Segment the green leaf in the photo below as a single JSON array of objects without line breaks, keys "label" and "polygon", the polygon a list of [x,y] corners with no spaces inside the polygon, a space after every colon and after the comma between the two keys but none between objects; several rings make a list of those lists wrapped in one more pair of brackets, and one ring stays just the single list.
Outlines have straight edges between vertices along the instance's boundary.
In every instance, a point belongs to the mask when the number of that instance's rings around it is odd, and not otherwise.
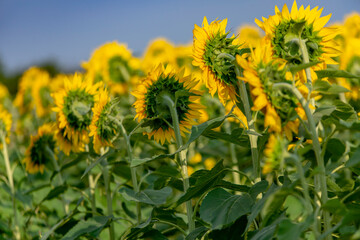
[{"label": "green leaf", "polygon": [[229,117],[232,112],[231,110],[226,116],[216,118],[203,123],[199,125],[192,126],[191,132],[188,140],[183,146],[173,153],[171,154],[162,154],[149,158],[137,159],[133,159],[130,165],[131,167],[135,167],[146,163],[151,161],[158,160],[164,158],[172,158],[178,153],[188,148],[190,144],[196,140],[205,132],[218,127],[223,123],[225,119]]},{"label": "green leaf", "polygon": [[251,240],[268,240],[273,238],[274,236],[275,231],[279,223],[280,222],[284,219],[284,215],[282,215],[279,217],[269,225],[261,229],[253,236],[252,236]]},{"label": "green leaf", "polygon": [[190,187],[184,195],[177,201],[177,205],[181,205],[180,204],[189,200],[193,198],[201,195],[218,184],[222,178],[224,178],[226,170],[223,165],[223,160],[220,160],[214,167],[214,168],[209,171],[208,171],[196,181],[195,185]]},{"label": "green leaf", "polygon": [[347,122],[353,122],[358,121],[358,118],[356,113],[353,107],[349,104],[343,102],[339,100],[335,100],[333,103],[336,108],[335,111],[332,112],[331,116],[333,116],[335,118],[343,120]]},{"label": "green leaf", "polygon": [[341,77],[344,78],[360,78],[360,76],[358,76],[354,75],[349,72],[342,70],[331,69],[327,69],[325,70],[321,70],[315,71],[319,79],[328,77],[335,78]]},{"label": "green leaf", "polygon": [[231,224],[232,223],[242,216],[250,212],[250,210],[253,204],[253,200],[249,194],[233,195],[221,188],[217,188],[208,193],[202,202],[200,209],[200,217],[205,221],[211,224],[213,229],[220,229]]},{"label": "green leaf", "polygon": [[349,90],[341,86],[335,84],[331,84],[328,82],[326,81],[318,80],[314,82],[313,86],[313,90],[323,94],[338,94],[340,93],[349,92]]},{"label": "green leaf", "polygon": [[194,230],[186,236],[185,240],[193,240],[200,239],[200,238],[208,229],[206,227],[202,226],[200,227],[199,227]]},{"label": "green leaf", "polygon": [[289,70],[293,75],[302,70],[313,66],[318,64],[319,63],[321,62],[317,61],[316,62],[312,62],[299,64],[290,64],[289,69]]},{"label": "green leaf", "polygon": [[111,149],[103,155],[98,158],[97,160],[87,167],[85,171],[81,177],[82,180],[96,165],[97,165],[106,158],[110,155],[114,153],[115,151],[112,149]]},{"label": "green leaf", "polygon": [[251,214],[248,217],[248,221],[245,232],[246,231],[247,231],[250,226],[255,219],[261,211],[267,200],[278,188],[277,186],[273,184],[270,187],[263,197],[263,198],[256,202],[253,206],[251,210]]},{"label": "green leaf", "polygon": [[265,192],[268,187],[268,182],[265,180],[261,180],[263,181],[258,182],[253,186],[251,188],[249,192],[250,196],[255,200],[258,195],[259,194],[263,192]]},{"label": "green leaf", "polygon": [[[224,140],[224,141],[239,145],[239,146],[248,147],[249,147],[249,138],[244,134],[237,132],[239,131],[235,132],[238,134],[233,134],[233,132],[230,134],[222,132],[212,131],[214,130],[208,130],[203,133],[203,136],[207,137],[211,139],[215,139]],[[244,130],[242,129],[241,129],[242,131]]]},{"label": "green leaf", "polygon": [[290,219],[293,220],[294,220],[300,216],[304,211],[304,207],[301,201],[297,198],[291,195],[289,195],[286,199],[284,203],[284,207],[286,208],[286,212]]},{"label": "green leaf", "polygon": [[339,139],[335,138],[331,138],[328,142],[326,147],[326,151],[332,154],[331,158],[334,160],[336,160],[340,158],[343,154],[344,153],[346,148],[345,146]]},{"label": "green leaf", "polygon": [[51,199],[55,198],[66,191],[68,187],[67,185],[62,185],[58,186],[51,190],[41,202],[43,202],[47,200],[51,200]]},{"label": "green leaf", "polygon": [[77,239],[81,236],[88,235],[88,236],[96,238],[108,223],[110,219],[110,217],[104,216],[96,216],[94,217],[89,219],[85,221],[82,220],[75,225],[62,239],[63,240],[72,240]]},{"label": "green leaf", "polygon": [[351,156],[347,162],[346,161],[345,167],[353,167],[359,164],[360,164],[360,148],[359,146],[356,150]]},{"label": "green leaf", "polygon": [[232,183],[227,181],[222,180],[217,184],[216,183],[215,187],[220,187],[240,192],[249,192],[250,189],[251,188],[245,185],[240,185]]},{"label": "green leaf", "polygon": [[303,230],[298,226],[300,225],[295,224],[289,219],[283,219],[279,224],[277,232],[277,239],[281,240],[296,239],[300,239],[301,234],[301,230]]},{"label": "green leaf", "polygon": [[316,109],[313,115],[314,120],[315,122],[319,122],[322,118],[324,116],[330,116],[332,112],[336,110],[336,106],[328,105],[330,106],[324,105]]},{"label": "green leaf", "polygon": [[171,195],[172,191],[171,187],[166,187],[159,190],[147,189],[144,190],[137,193],[131,189],[124,187],[119,190],[120,193],[122,193],[123,197],[129,201],[133,201],[140,202],[152,205],[158,206],[163,204],[166,203],[166,199]]}]

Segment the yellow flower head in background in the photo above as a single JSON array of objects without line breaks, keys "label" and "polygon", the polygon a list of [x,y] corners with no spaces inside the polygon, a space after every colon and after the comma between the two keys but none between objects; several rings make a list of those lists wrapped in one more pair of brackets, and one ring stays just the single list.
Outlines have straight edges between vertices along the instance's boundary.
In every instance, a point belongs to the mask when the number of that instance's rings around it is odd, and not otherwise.
[{"label": "yellow flower head in background", "polygon": [[1,103],[6,97],[9,97],[9,92],[6,86],[0,83],[0,99]]},{"label": "yellow flower head in background", "polygon": [[177,102],[176,107],[179,119],[180,129],[181,133],[184,135],[192,125],[196,124],[195,119],[200,118],[200,112],[198,111],[204,107],[198,103],[201,93],[193,88],[199,83],[193,79],[191,75],[184,75],[184,71],[179,72],[175,71],[173,67],[168,64],[165,69],[164,65],[160,65],[149,73],[147,77],[142,81],[132,93],[137,99],[134,105],[136,112],[136,116],[135,117],[139,122],[144,119],[150,120],[147,125],[152,131],[144,133],[148,135],[149,139],[153,136],[155,140],[164,144],[166,140],[170,143],[172,138],[175,138],[174,130],[168,125],[172,123],[172,118],[168,107],[163,104],[161,99],[165,94],[171,97],[175,103],[175,93],[181,91],[188,94],[183,94],[177,98]]},{"label": "yellow flower head in background", "polygon": [[117,132],[117,124],[109,117],[116,117],[117,113],[116,105],[111,102],[107,90],[101,90],[99,94],[99,100],[94,106],[92,110],[93,112],[93,116],[92,121],[90,125],[90,132],[89,136],[93,138],[93,144],[95,152],[99,154],[102,147],[112,146],[111,140],[116,136]]},{"label": "yellow flower head in background", "polygon": [[209,24],[205,16],[201,27],[195,24],[193,32],[193,65],[199,67],[203,72],[202,79],[212,96],[217,92],[220,100],[224,105],[228,99],[236,102],[236,91],[234,86],[236,85],[236,76],[234,66],[229,66],[230,62],[226,59],[217,57],[222,53],[226,53],[235,57],[239,46],[235,44],[235,37],[227,38],[229,33],[225,30],[227,23],[227,19],[222,21],[216,20]]},{"label": "yellow flower head in background", "polygon": [[285,147],[285,143],[283,139],[279,136],[277,135],[271,134],[266,145],[266,147],[264,151],[265,158],[265,162],[262,171],[263,174],[267,174],[272,172],[275,169],[283,162]]},{"label": "yellow flower head in background", "polygon": [[22,162],[26,164],[26,171],[32,174],[39,172],[43,173],[46,164],[50,163],[54,160],[50,159],[55,157],[54,150],[55,152],[56,142],[54,136],[54,126],[51,124],[46,124],[39,127],[38,132],[36,136],[31,136],[30,144],[26,151],[25,158]]},{"label": "yellow flower head in background", "polygon": [[189,159],[189,163],[191,164],[195,164],[193,165],[200,163],[202,161],[202,157],[200,153],[196,152],[198,153],[195,153],[195,155]]},{"label": "yellow flower head in background", "polygon": [[296,114],[302,117],[304,116],[302,108],[298,107],[298,102],[295,96],[291,92],[284,90],[273,90],[272,87],[274,83],[285,82],[291,81],[292,77],[291,73],[286,71],[286,62],[281,59],[272,60],[271,51],[269,51],[269,47],[266,43],[256,46],[255,50],[252,50],[251,55],[248,61],[237,55],[237,62],[243,69],[243,77],[240,78],[250,85],[251,96],[253,99],[252,111],[263,111],[265,116],[264,123],[264,128],[268,127],[270,132],[284,132],[289,139],[292,139],[292,132],[297,133],[299,123],[296,118]]},{"label": "yellow flower head in background", "polygon": [[[20,113],[23,114],[33,109],[34,105],[36,105],[36,110],[37,108],[41,115],[43,113],[43,109],[41,105],[41,99],[39,95],[39,91],[42,85],[43,80],[46,84],[49,79],[49,73],[36,67],[32,67],[25,71],[20,80],[19,85],[19,89],[17,93],[16,97],[14,101],[14,105],[19,108]],[[33,99],[36,94],[36,102],[35,104]],[[35,86],[36,90],[32,90]]]},{"label": "yellow flower head in background", "polygon": [[142,68],[147,72],[161,64],[165,65],[170,64],[174,67],[176,64],[176,53],[174,45],[166,39],[164,38],[157,38],[150,42],[146,50],[145,51],[142,62]]},{"label": "yellow flower head in background", "polygon": [[58,127],[63,130],[66,137],[77,146],[82,143],[89,143],[88,130],[91,123],[93,114],[91,110],[98,99],[98,94],[97,94],[100,83],[94,84],[89,80],[84,79],[76,73],[75,75],[65,80],[64,89],[57,92],[52,95],[53,96],[56,107],[53,108],[53,111],[57,112],[58,122],[59,122]]},{"label": "yellow flower head in background", "polygon": [[[0,137],[3,135],[5,138],[6,143],[10,144],[10,139],[9,137],[11,132],[10,132],[12,124],[12,117],[10,113],[1,105],[0,106]],[[1,137],[0,140],[0,148],[2,148],[2,142]]]},{"label": "yellow flower head in background", "polygon": [[360,14],[356,12],[353,13],[347,16],[344,23],[343,34],[346,39],[351,38],[360,38]]},{"label": "yellow flower head in background", "polygon": [[259,45],[263,36],[258,27],[251,25],[244,25],[238,28],[238,41],[241,46],[241,47],[245,48],[247,47]]},{"label": "yellow flower head in background", "polygon": [[216,160],[214,158],[210,157],[206,159],[205,158],[204,163],[205,169],[210,170],[216,165]]},{"label": "yellow flower head in background", "polygon": [[[320,63],[310,68],[313,70],[325,69],[327,64],[336,64],[338,63],[331,58],[339,55],[339,47],[333,38],[338,34],[338,29],[335,27],[324,27],[331,17],[331,14],[320,18],[323,9],[318,10],[318,7],[311,9],[309,5],[306,9],[302,6],[298,9],[296,1],[295,0],[290,12],[286,4],[285,3],[281,12],[276,5],[275,8],[275,15],[266,18],[262,18],[263,22],[257,19],[255,21],[259,27],[265,31],[266,39],[270,42],[274,58],[279,58],[284,59],[288,62],[294,64],[299,64],[303,62],[301,50],[296,42],[299,41],[299,36],[305,42],[310,62],[320,61]],[[316,76],[313,71],[312,75]]]},{"label": "yellow flower head in background", "polygon": [[89,61],[82,63],[82,67],[86,70],[87,77],[95,83],[101,81],[108,85],[111,91],[117,94],[124,94],[128,92],[129,85],[131,78],[134,74],[134,72],[138,70],[140,66],[140,60],[132,56],[132,54],[125,44],[120,44],[115,41],[104,44],[94,51]]},{"label": "yellow flower head in background", "polygon": [[51,112],[51,105],[53,104],[53,100],[51,97],[51,80],[49,75],[47,72],[43,72],[43,73],[38,75],[38,76],[32,83],[31,94],[36,112],[37,117],[43,117]]}]

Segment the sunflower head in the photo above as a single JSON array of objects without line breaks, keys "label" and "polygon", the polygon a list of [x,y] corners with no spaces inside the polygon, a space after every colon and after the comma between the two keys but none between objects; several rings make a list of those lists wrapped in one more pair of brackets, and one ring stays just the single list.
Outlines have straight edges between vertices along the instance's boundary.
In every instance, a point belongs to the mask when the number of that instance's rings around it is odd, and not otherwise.
[{"label": "sunflower head", "polygon": [[346,39],[351,38],[360,38],[360,14],[355,12],[346,17],[344,24],[344,36]]},{"label": "sunflower head", "polygon": [[114,41],[103,45],[96,49],[88,62],[82,63],[82,67],[86,69],[88,78],[95,83],[102,81],[109,86],[109,89],[116,91],[115,93],[119,94],[123,94],[128,92],[129,83],[131,78],[135,73],[139,71],[140,62],[137,58],[133,57],[131,52],[125,44],[120,44]]},{"label": "sunflower head", "polygon": [[52,109],[58,114],[59,125],[58,127],[64,131],[64,135],[76,145],[82,142],[87,143],[89,140],[87,131],[91,123],[93,114],[91,110],[98,98],[97,91],[99,87],[100,83],[94,85],[91,81],[84,79],[76,74],[69,79],[65,79],[64,87],[65,88],[52,95],[55,101],[56,107]]},{"label": "sunflower head", "polygon": [[262,38],[262,33],[259,31],[261,31],[258,27],[251,25],[243,25],[245,26],[241,26],[238,30],[238,40],[242,47],[246,47],[255,46],[259,44]]},{"label": "sunflower head", "polygon": [[[294,121],[298,113],[298,101],[294,95],[290,91],[282,89],[273,89],[274,83],[291,82],[292,77],[291,73],[287,72],[286,66],[284,61],[279,59],[273,60],[269,55],[269,46],[262,44],[256,47],[252,52],[248,61],[238,55],[237,62],[243,69],[243,77],[241,79],[250,84],[251,96],[253,99],[253,106],[251,110],[258,111],[262,110],[265,116],[264,123],[264,127],[269,127],[269,131],[281,133],[284,130],[288,137],[293,138],[287,128],[291,127],[292,132],[298,133],[295,126],[286,124],[291,121]],[[285,129],[282,129],[283,125]]]},{"label": "sunflower head", "polygon": [[265,32],[267,40],[271,43],[274,57],[284,59],[293,64],[299,64],[303,62],[302,53],[299,47],[298,41],[304,41],[309,55],[309,62],[315,62],[319,61],[323,63],[316,66],[322,68],[326,67],[326,64],[338,64],[332,58],[339,54],[338,46],[333,39],[338,33],[337,28],[324,27],[331,17],[331,14],[320,18],[323,9],[318,10],[318,7],[311,9],[309,5],[306,9],[302,6],[298,9],[296,1],[294,1],[291,11],[289,11],[286,4],[283,7],[281,12],[276,5],[275,10],[275,15],[264,18],[263,16],[263,22],[257,19],[255,21]]},{"label": "sunflower head", "polygon": [[160,64],[164,64],[165,65],[170,64],[173,66],[177,65],[176,64],[176,50],[173,44],[166,39],[164,38],[158,38],[149,43],[149,44],[144,54],[143,59],[142,65],[145,71],[149,71]]},{"label": "sunflower head", "polygon": [[[10,137],[9,139],[10,133],[12,122],[12,117],[10,113],[1,105],[0,106],[0,136],[5,136],[5,140],[8,144],[10,141]],[[0,150],[2,147],[2,143],[0,138]]]},{"label": "sunflower head", "polygon": [[225,105],[227,99],[229,98],[234,101],[236,100],[235,85],[236,78],[235,67],[231,61],[227,58],[222,57],[225,53],[235,57],[238,51],[239,45],[236,44],[235,37],[228,37],[229,33],[225,30],[227,23],[227,19],[222,21],[216,20],[209,24],[205,16],[201,27],[195,25],[193,32],[193,65],[200,67],[203,72],[202,80],[209,89],[212,96],[217,92],[222,103]]},{"label": "sunflower head", "polygon": [[101,90],[99,94],[99,100],[92,109],[93,113],[93,118],[90,127],[90,132],[89,137],[93,136],[93,143],[95,152],[100,153],[100,149],[103,147],[110,146],[112,145],[111,140],[116,136],[117,132],[117,124],[111,119],[118,115],[117,101],[110,101],[110,98],[106,90]]},{"label": "sunflower head", "polygon": [[150,138],[153,137],[156,141],[160,141],[163,145],[166,139],[169,142],[175,137],[174,132],[170,125],[172,124],[172,119],[170,111],[166,105],[162,103],[162,96],[167,95],[176,103],[176,108],[179,119],[181,131],[183,135],[191,125],[195,123],[194,119],[199,117],[199,111],[202,107],[198,102],[200,96],[200,92],[193,89],[197,83],[196,81],[191,78],[191,75],[185,77],[183,71],[179,73],[174,70],[174,68],[169,65],[165,68],[160,64],[159,66],[149,73],[146,79],[145,79],[137,86],[136,90],[132,93],[137,99],[134,105],[136,112],[135,118],[139,121],[146,119],[147,121],[147,126],[150,127],[151,131],[146,133]]},{"label": "sunflower head", "polygon": [[54,126],[51,124],[45,124],[39,128],[36,136],[31,136],[31,141],[29,146],[26,152],[26,156],[23,161],[26,165],[26,171],[32,174],[39,172],[43,173],[46,164],[52,163],[52,159],[55,155],[53,154],[56,146],[56,142],[54,136]]},{"label": "sunflower head", "polygon": [[262,171],[263,174],[267,174],[271,172],[279,166],[283,161],[284,157],[285,141],[278,135],[271,134],[269,138],[264,151],[265,158],[265,162]]}]

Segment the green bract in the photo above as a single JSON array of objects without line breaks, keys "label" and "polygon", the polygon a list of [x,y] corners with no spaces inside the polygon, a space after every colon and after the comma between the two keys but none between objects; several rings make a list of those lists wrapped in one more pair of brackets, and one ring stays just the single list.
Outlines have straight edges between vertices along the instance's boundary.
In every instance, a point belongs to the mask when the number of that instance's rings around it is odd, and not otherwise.
[{"label": "green bract", "polygon": [[116,134],[117,124],[111,119],[109,118],[113,117],[117,117],[118,112],[116,108],[117,101],[111,101],[106,104],[103,109],[100,115],[98,120],[95,124],[97,128],[97,132],[99,136],[101,136],[102,139],[107,140],[111,140]]},{"label": "green bract", "polygon": [[[175,103],[175,93],[179,91],[189,91],[185,88],[184,83],[180,83],[176,77],[171,75],[167,76],[161,75],[158,80],[151,85],[148,90],[145,97],[146,105],[146,113],[148,118],[157,118],[149,122],[149,126],[154,130],[161,128],[166,131],[169,128],[168,123],[172,124],[172,118],[168,106],[162,103],[161,96],[165,94],[171,97]],[[177,103],[176,107],[180,122],[186,119],[186,113],[188,113],[190,101],[188,96],[181,96],[177,98]]]},{"label": "green bract", "polygon": [[229,55],[235,56],[237,52],[239,45],[231,45],[235,37],[227,38],[228,33],[224,34],[217,33],[217,35],[207,41],[205,48],[204,60],[206,65],[211,68],[212,71],[218,79],[220,79],[228,85],[235,85],[234,81],[236,81],[236,76],[234,66],[230,60],[226,58],[218,58],[219,54],[224,53],[231,54]]},{"label": "green bract", "polygon": [[[301,51],[297,42],[300,34],[301,39],[306,41],[306,46],[309,54],[309,58],[310,62],[315,62],[319,60],[319,58],[323,52],[320,43],[322,38],[318,36],[318,32],[313,31],[313,25],[305,23],[302,21],[296,20],[290,19],[292,20],[283,20],[275,29],[275,35],[271,41],[273,46],[275,58],[276,57],[284,59],[293,64],[298,64],[302,63]],[[299,27],[301,24],[301,28]]]},{"label": "green bract", "polygon": [[65,98],[64,96],[64,104],[63,111],[70,126],[78,130],[86,129],[91,123],[92,113],[91,109],[94,105],[94,96],[88,93],[84,90],[77,89],[79,90],[71,90]]}]

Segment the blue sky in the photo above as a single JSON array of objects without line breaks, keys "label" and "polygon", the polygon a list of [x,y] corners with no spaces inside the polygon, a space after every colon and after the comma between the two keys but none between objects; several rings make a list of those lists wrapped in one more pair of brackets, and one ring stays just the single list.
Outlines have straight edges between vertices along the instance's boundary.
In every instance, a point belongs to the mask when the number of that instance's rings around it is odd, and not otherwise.
[{"label": "blue sky", "polygon": [[[210,0],[183,0],[179,1],[171,0],[125,1],[95,0],[0,0],[0,58],[5,68],[7,73],[23,69],[46,60],[54,60],[65,69],[71,69],[79,67],[80,62],[88,59],[94,49],[105,42],[114,40],[127,43],[134,53],[141,54],[151,40],[157,37],[165,37],[176,44],[192,42],[192,31],[195,24],[201,25],[203,16],[207,16],[209,20],[228,18],[228,29],[235,31],[238,26],[247,23],[254,23],[254,19],[274,14],[274,6],[278,5],[280,10],[285,2],[290,8],[293,1],[283,0],[279,1],[263,0],[239,0],[235,1],[225,0],[220,1]],[[323,16],[332,13],[331,22],[342,21],[344,16],[356,10],[360,13],[360,0],[348,0],[344,1],[332,0],[298,1],[298,7],[302,4],[306,5],[324,7]]]}]

